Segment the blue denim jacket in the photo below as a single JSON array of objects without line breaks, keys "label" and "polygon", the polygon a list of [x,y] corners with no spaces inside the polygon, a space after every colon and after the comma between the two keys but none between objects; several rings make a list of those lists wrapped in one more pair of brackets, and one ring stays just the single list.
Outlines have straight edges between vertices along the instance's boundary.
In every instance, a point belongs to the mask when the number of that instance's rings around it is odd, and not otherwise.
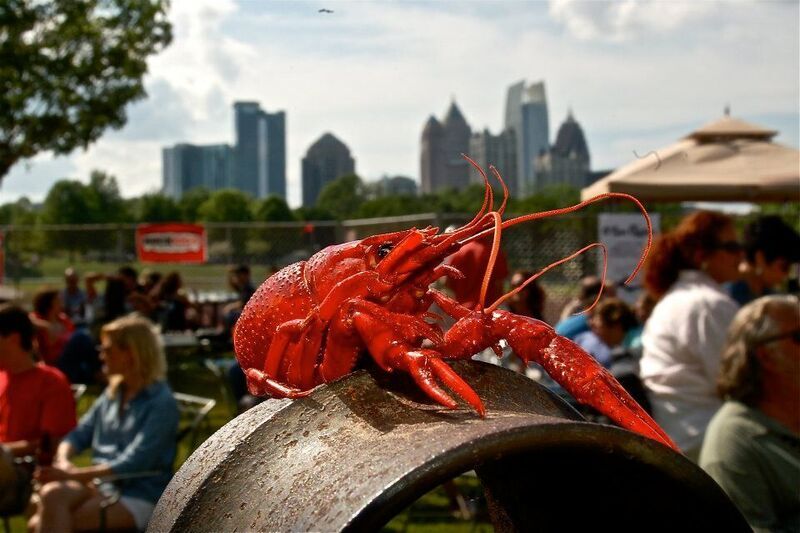
[{"label": "blue denim jacket", "polygon": [[159,471],[158,475],[118,481],[122,495],[145,500],[155,503],[170,481],[176,452],[176,437],[179,417],[178,408],[167,383],[160,381],[146,387],[130,400],[124,411],[120,415],[122,394],[121,387],[112,398],[105,392],[101,394],[73,431],[65,439],[79,452],[91,446],[94,464],[108,464],[116,475],[146,471]]}]

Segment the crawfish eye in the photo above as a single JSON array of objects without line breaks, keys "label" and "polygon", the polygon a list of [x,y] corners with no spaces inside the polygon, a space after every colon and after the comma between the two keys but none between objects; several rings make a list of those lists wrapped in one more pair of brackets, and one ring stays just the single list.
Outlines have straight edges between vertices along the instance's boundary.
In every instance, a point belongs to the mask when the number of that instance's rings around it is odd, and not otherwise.
[{"label": "crawfish eye", "polygon": [[377,255],[379,259],[381,259],[387,256],[392,249],[394,245],[387,243],[385,243],[380,245],[377,251]]}]

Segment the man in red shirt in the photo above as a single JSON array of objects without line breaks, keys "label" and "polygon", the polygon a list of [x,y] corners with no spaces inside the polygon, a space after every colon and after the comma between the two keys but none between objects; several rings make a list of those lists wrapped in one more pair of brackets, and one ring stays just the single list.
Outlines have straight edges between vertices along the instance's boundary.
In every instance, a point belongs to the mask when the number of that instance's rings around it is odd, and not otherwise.
[{"label": "man in red shirt", "polygon": [[[31,353],[33,345],[34,329],[27,313],[18,306],[7,305],[0,307],[0,442],[4,448],[16,456],[53,451],[62,437],[76,426],[75,403],[70,385],[65,376],[56,368],[34,362]],[[43,444],[51,450],[40,450],[40,444]]]},{"label": "man in red shirt", "polygon": [[[455,299],[467,307],[473,309],[480,299],[481,286],[492,250],[491,237],[470,241],[446,260],[447,263],[461,271],[464,275],[463,279],[446,278],[445,284],[454,294]],[[504,252],[500,249],[491,275],[484,305],[489,306],[498,298],[503,295],[503,284],[509,272]]]}]

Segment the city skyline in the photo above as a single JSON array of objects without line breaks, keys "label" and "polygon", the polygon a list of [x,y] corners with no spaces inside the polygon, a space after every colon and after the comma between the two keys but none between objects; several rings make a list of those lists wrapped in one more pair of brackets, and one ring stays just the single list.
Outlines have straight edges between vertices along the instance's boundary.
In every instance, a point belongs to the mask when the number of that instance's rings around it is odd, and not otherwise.
[{"label": "city skyline", "polygon": [[320,2],[240,3],[221,1],[173,2],[174,44],[152,60],[145,84],[150,97],[128,108],[129,123],[119,131],[110,131],[87,150],[54,160],[48,153],[15,166],[0,187],[0,204],[25,195],[39,201],[56,179],[71,178],[86,182],[92,168],[117,175],[124,196],[134,196],[161,188],[161,147],[179,144],[234,144],[232,105],[235,100],[259,101],[265,110],[286,110],[288,199],[294,207],[300,204],[300,161],[306,148],[326,130],[344,139],[358,160],[359,174],[372,181],[384,174],[409,176],[419,181],[419,129],[429,115],[442,116],[454,95],[473,131],[502,131],[505,89],[517,80],[545,80],[551,123],[560,123],[570,106],[579,119],[592,153],[592,170],[618,167],[643,153],[663,147],[720,116],[728,103],[733,116],[780,131],[776,141],[797,147],[800,107],[798,6],[796,2],[758,4],[666,2],[608,3],[553,0],[548,3],[497,3],[471,2],[462,4],[351,2],[338,4],[330,14],[319,14]]}]

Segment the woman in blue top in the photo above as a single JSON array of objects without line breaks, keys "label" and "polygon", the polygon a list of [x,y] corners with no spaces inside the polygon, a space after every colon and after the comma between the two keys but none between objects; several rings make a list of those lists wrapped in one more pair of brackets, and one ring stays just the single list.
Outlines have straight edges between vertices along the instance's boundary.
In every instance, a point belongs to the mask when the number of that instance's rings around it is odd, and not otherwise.
[{"label": "woman in blue top", "polygon": [[[176,436],[178,424],[178,408],[166,380],[166,363],[163,351],[151,323],[145,319],[136,317],[123,317],[104,326],[101,331],[103,369],[109,379],[109,386],[81,419],[77,428],[67,435],[57,449],[52,467],[42,466],[36,474],[41,486],[39,508],[28,524],[31,530],[47,532],[95,529],[99,528],[100,504],[106,497],[90,484],[93,479],[113,475],[119,476],[139,472],[154,472],[154,475],[130,478],[117,483],[122,495],[119,501],[106,509],[106,528],[111,529],[144,529],[155,504],[171,478],[176,449]],[[77,467],[71,461],[72,456],[90,447],[93,455],[93,466]]]}]

